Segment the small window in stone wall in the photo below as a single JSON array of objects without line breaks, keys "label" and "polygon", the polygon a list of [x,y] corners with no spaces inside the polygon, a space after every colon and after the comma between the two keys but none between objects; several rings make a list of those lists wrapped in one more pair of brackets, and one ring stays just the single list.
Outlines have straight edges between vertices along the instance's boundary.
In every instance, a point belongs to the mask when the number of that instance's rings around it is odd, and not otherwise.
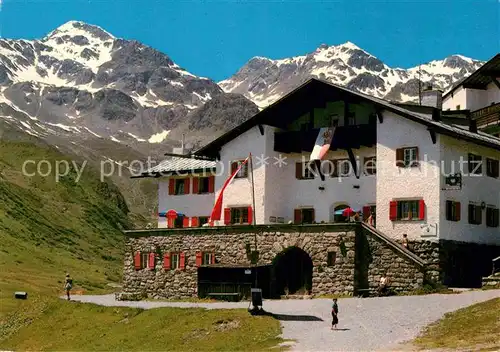
[{"label": "small window in stone wall", "polygon": [[180,253],[171,253],[171,269],[179,269],[180,267]]},{"label": "small window in stone wall", "polygon": [[336,252],[328,252],[327,265],[329,266],[333,266],[335,264],[336,258]]},{"label": "small window in stone wall", "polygon": [[148,267],[149,255],[149,253],[143,253],[145,252],[141,253],[141,259],[140,268],[143,269]]}]

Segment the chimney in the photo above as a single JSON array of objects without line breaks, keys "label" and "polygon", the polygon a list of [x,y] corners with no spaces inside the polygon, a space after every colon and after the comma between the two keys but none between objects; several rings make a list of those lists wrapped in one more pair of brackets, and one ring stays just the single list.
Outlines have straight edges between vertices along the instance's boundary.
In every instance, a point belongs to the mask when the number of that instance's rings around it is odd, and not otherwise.
[{"label": "chimney", "polygon": [[469,122],[469,131],[475,133],[477,133],[477,124],[476,120],[474,120],[470,119]]},{"label": "chimney", "polygon": [[422,97],[421,104],[423,106],[428,106],[436,108],[440,110],[442,109],[442,91],[436,89],[432,89],[432,86],[428,86],[422,93]]},{"label": "chimney", "polygon": [[179,148],[173,148],[172,150],[173,154],[185,155],[185,134],[182,134],[181,145],[181,147]]},{"label": "chimney", "polygon": [[432,120],[437,121],[441,121],[441,110],[437,108],[433,108],[432,113]]}]

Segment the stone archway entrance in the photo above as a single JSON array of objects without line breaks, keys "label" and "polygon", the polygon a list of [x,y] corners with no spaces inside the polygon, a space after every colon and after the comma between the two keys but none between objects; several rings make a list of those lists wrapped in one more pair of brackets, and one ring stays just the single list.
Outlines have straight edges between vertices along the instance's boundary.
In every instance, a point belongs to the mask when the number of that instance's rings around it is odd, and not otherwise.
[{"label": "stone archway entrance", "polygon": [[271,272],[272,283],[271,286],[271,291],[274,297],[279,297],[288,291],[288,294],[309,294],[312,288],[312,279],[313,263],[308,253],[297,247],[293,246],[284,250],[276,256],[272,263]]}]

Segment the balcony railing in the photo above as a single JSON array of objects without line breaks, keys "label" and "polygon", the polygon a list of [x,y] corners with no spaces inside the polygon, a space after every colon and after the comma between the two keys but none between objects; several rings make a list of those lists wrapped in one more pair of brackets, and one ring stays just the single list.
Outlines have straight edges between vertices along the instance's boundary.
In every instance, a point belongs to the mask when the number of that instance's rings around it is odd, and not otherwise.
[{"label": "balcony railing", "polygon": [[500,120],[500,103],[496,103],[498,104],[491,105],[487,107],[477,110],[471,113],[471,117],[473,120],[477,120],[477,125],[479,126],[489,124],[495,121],[496,121]]}]

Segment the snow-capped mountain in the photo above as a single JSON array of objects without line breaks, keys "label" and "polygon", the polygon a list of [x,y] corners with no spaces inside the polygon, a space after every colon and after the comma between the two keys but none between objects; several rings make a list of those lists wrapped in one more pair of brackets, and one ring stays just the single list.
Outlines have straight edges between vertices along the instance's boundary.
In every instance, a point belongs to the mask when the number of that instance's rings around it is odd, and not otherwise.
[{"label": "snow-capped mountain", "polygon": [[212,80],[193,75],[173,62],[167,55],[136,41],[117,38],[99,27],[76,21],[70,21],[59,27],[40,40],[18,40],[0,39],[0,118],[5,123],[14,124],[27,133],[46,139],[63,136],[71,138],[72,142],[80,138],[106,139],[133,145],[146,145],[167,142],[172,131],[186,123],[189,116],[211,99],[243,107],[242,113],[231,123],[232,116],[227,116],[229,126],[257,111],[257,107],[245,98],[237,99],[227,94]]},{"label": "snow-capped mountain", "polygon": [[339,45],[335,46],[322,45],[313,52],[306,55],[274,60],[263,57],[255,57],[250,60],[234,75],[218,83],[225,92],[239,93],[245,96],[261,107],[265,107],[312,77],[323,79],[377,97],[397,101],[418,101],[419,79],[423,88],[431,84],[434,88],[446,89],[456,82],[479,68],[484,62],[472,59],[459,55],[453,55],[441,60],[432,61],[410,69],[391,68],[374,56],[350,42]]}]

